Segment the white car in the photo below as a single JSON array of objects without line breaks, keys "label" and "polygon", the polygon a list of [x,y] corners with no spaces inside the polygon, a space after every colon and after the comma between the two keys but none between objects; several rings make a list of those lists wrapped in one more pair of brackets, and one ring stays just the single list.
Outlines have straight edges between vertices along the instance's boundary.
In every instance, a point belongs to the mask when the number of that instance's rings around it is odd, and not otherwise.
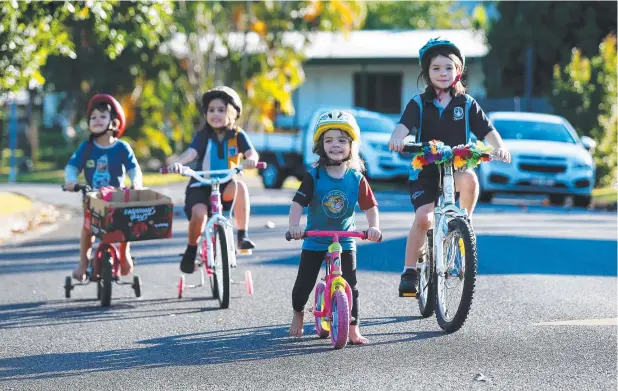
[{"label": "white car", "polygon": [[306,165],[315,160],[319,157],[311,152],[312,147],[313,129],[320,115],[329,110],[336,109],[344,110],[354,115],[361,131],[360,154],[365,163],[367,177],[371,179],[392,179],[408,176],[411,158],[410,154],[395,153],[389,150],[388,142],[396,124],[392,119],[382,114],[361,108],[341,107],[325,107],[315,111],[309,123],[307,137],[305,144],[305,156],[310,157],[306,161]]},{"label": "white car", "polygon": [[555,115],[520,112],[491,112],[488,116],[503,139],[511,153],[512,159],[511,164],[495,161],[481,164],[478,169],[480,188],[480,201],[490,202],[495,193],[513,193],[546,194],[553,205],[561,205],[567,196],[573,196],[575,206],[589,206],[595,181],[596,167],[590,151],[596,146],[592,139],[585,136],[579,137],[572,125],[563,117]]}]

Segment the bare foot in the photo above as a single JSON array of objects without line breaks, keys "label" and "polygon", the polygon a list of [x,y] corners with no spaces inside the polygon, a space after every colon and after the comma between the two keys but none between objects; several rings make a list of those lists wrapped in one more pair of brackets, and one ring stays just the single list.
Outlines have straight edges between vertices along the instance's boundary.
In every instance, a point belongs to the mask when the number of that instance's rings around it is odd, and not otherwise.
[{"label": "bare foot", "polygon": [[77,280],[78,281],[82,282],[86,280],[86,273],[88,266],[87,262],[85,264],[80,262],[80,263],[74,270],[72,274],[73,274],[73,278]]},{"label": "bare foot", "polygon": [[134,268],[133,265],[133,261],[132,257],[129,252],[125,252],[127,253],[122,254],[121,257],[120,267],[121,275],[124,276],[128,275],[132,273]]},{"label": "bare foot", "polygon": [[289,336],[298,338],[302,337],[304,330],[303,328],[304,324],[304,312],[296,312],[295,310],[293,318],[292,323],[289,330]]},{"label": "bare foot", "polygon": [[360,332],[359,327],[358,325],[350,325],[349,334],[349,343],[361,345],[367,344],[368,343],[368,339],[362,336]]}]

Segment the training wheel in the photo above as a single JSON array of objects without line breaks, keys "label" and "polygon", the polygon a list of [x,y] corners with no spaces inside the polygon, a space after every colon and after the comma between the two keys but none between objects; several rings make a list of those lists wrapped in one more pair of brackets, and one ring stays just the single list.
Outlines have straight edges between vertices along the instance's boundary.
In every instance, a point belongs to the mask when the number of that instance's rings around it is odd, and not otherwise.
[{"label": "training wheel", "polygon": [[254,293],[254,289],[252,276],[250,271],[248,269],[245,273],[245,280],[244,280],[247,290],[248,294],[251,295]]},{"label": "training wheel", "polygon": [[64,287],[65,291],[65,298],[70,298],[71,294],[71,290],[73,289],[72,280],[70,276],[67,276],[65,279],[65,283]]},{"label": "training wheel", "polygon": [[185,282],[185,276],[181,275],[179,280],[178,287],[178,297],[179,299],[182,298],[184,290]]}]

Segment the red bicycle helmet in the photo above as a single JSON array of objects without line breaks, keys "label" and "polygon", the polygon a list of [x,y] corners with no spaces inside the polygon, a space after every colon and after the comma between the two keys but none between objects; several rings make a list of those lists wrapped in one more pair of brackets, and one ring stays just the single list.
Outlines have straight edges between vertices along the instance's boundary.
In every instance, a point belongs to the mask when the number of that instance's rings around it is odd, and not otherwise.
[{"label": "red bicycle helmet", "polygon": [[112,118],[114,118],[113,116],[119,120],[118,132],[117,137],[120,138],[123,134],[125,130],[126,126],[126,119],[124,111],[122,107],[118,101],[112,96],[107,94],[95,94],[90,100],[88,104],[87,111],[88,116],[95,105],[102,102],[109,104],[114,112],[112,114]]}]

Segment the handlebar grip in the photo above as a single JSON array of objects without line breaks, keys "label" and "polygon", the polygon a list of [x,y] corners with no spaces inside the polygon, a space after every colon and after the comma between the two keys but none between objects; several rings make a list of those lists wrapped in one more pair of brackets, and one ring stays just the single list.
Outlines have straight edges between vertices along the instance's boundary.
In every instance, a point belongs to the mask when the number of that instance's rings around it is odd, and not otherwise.
[{"label": "handlebar grip", "polygon": [[162,167],[164,168],[160,168],[159,172],[162,174],[167,174],[169,173],[169,169],[166,167]]},{"label": "handlebar grip", "polygon": [[285,237],[287,241],[291,241],[292,239],[291,234],[289,231],[285,233]]},{"label": "handlebar grip", "polygon": [[404,144],[402,152],[413,153],[421,152],[423,147],[429,144],[426,142],[422,142],[418,143],[414,143]]},{"label": "handlebar grip", "polygon": [[259,169],[263,169],[267,168],[267,162],[259,162],[256,164],[256,168]]}]

